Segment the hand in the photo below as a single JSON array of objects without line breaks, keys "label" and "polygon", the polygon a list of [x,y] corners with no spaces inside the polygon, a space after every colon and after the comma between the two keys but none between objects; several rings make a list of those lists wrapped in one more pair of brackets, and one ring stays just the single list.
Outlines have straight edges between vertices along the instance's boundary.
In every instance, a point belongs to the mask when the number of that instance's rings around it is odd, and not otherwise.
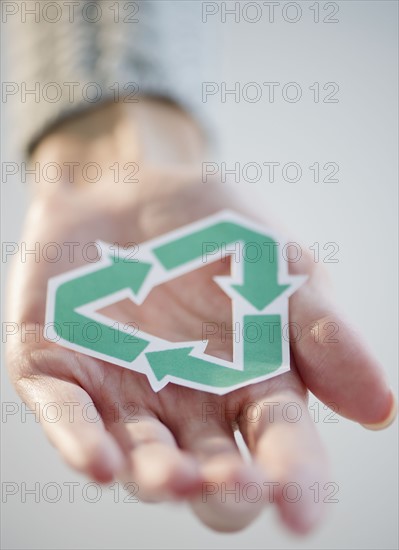
[{"label": "hand", "polygon": [[[292,371],[263,382],[248,386],[221,397],[171,384],[155,394],[144,375],[66,349],[44,340],[42,335],[48,278],[85,263],[85,244],[99,239],[124,245],[129,242],[141,242],[227,207],[243,211],[239,204],[223,193],[223,186],[200,184],[198,175],[191,165],[155,166],[151,161],[140,164],[139,184],[115,184],[108,179],[92,185],[77,181],[55,186],[42,181],[28,213],[23,239],[30,251],[38,242],[40,251],[47,242],[57,242],[62,250],[61,259],[54,263],[28,255],[26,263],[16,260],[10,284],[8,321],[18,322],[21,330],[8,341],[8,365],[10,376],[23,400],[35,410],[35,404],[58,403],[62,413],[59,422],[51,423],[39,415],[49,439],[71,466],[100,482],[110,482],[114,477],[138,484],[140,500],[154,501],[188,498],[196,514],[211,528],[228,531],[241,529],[256,517],[268,500],[274,482],[274,499],[285,523],[295,531],[304,532],[316,524],[323,510],[308,488],[318,481],[321,488],[328,479],[325,454],[307,409],[307,388],[325,403],[332,403],[341,415],[377,429],[388,425],[395,415],[395,401],[380,368],[361,340],[336,311],[330,300],[325,275],[308,256],[290,266],[290,273],[309,274],[308,282],[290,298],[290,320],[302,328],[302,338],[291,346]],[[211,320],[231,326],[231,303],[213,280],[214,276],[227,274],[230,268],[226,262],[215,262],[180,278],[154,288],[142,306],[137,306],[125,300],[103,311],[115,320],[136,322],[141,329],[169,340],[202,340],[202,321]],[[97,139],[95,148],[90,148],[64,136],[48,137],[36,153],[36,160],[42,163],[56,159],[91,161],[100,159],[103,166],[129,157]],[[232,340],[223,341],[216,334],[209,342],[207,353],[231,360]],[[253,462],[245,461],[236,446],[233,426],[238,426],[253,456]],[[286,483],[297,483],[302,489],[302,497],[295,503],[284,498],[283,488]],[[335,323],[339,330],[336,343],[326,343],[324,327],[327,322]],[[285,413],[287,404],[294,402],[301,413],[298,422],[290,422]],[[262,498],[257,503],[249,488],[247,498],[243,495],[248,483],[263,490]],[[99,413],[101,421],[88,422],[86,413],[89,404]],[[239,503],[230,495],[223,499],[223,483],[228,491],[238,487]],[[205,404],[213,404],[216,413],[204,416]],[[71,263],[68,242],[78,242]],[[71,423],[68,403],[74,403]],[[265,412],[258,418],[255,404]],[[27,334],[31,327],[36,327],[35,334]],[[271,410],[264,403],[276,403]]]}]

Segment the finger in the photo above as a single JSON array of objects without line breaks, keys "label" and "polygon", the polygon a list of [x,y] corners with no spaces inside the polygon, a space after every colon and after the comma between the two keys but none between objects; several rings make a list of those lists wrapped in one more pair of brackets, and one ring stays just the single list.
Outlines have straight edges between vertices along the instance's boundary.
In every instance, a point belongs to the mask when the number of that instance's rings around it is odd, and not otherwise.
[{"label": "finger", "polygon": [[282,389],[277,391],[256,394],[251,399],[262,405],[264,413],[260,417],[254,408],[248,409],[240,417],[239,426],[247,445],[257,461],[268,473],[270,481],[265,487],[265,499],[276,503],[284,523],[295,532],[306,533],[320,520],[323,510],[322,499],[314,497],[316,489],[322,490],[326,483],[326,457],[312,421],[308,413],[306,401],[303,393]]},{"label": "finger", "polygon": [[135,483],[138,487],[138,495],[141,501],[153,502],[183,498],[199,490],[201,483],[199,468],[197,462],[188,454],[179,449],[170,430],[155,417],[148,413],[142,412],[131,422],[127,422],[121,418],[119,422],[110,427],[115,436],[120,443],[128,457],[128,462],[118,477],[125,483]]},{"label": "finger", "polygon": [[213,418],[203,422],[195,414],[179,424],[179,428],[174,430],[179,445],[195,456],[201,465],[202,481],[201,493],[191,500],[192,509],[204,523],[213,529],[226,532],[239,530],[245,527],[258,516],[264,504],[261,498],[254,497],[254,490],[259,493],[257,489],[261,487],[265,477],[260,468],[244,461],[235,442],[233,430],[231,424],[227,422],[219,422]]},{"label": "finger", "polygon": [[348,323],[334,309],[327,297],[317,276],[313,276],[308,282],[290,298],[290,319],[292,327],[299,326],[301,333],[300,339],[296,334],[291,340],[291,347],[302,379],[312,392],[326,404],[332,403],[341,415],[375,429],[380,429],[389,425],[396,416],[396,400],[388,384],[382,368],[373,356],[365,342]]},{"label": "finger", "polygon": [[97,481],[104,483],[111,481],[122,467],[124,462],[124,457],[121,449],[110,433],[106,431],[103,421],[88,393],[79,386],[71,382],[40,374],[32,378],[22,378],[15,384],[22,398],[31,409],[35,411],[48,438],[64,459],[71,467]]}]

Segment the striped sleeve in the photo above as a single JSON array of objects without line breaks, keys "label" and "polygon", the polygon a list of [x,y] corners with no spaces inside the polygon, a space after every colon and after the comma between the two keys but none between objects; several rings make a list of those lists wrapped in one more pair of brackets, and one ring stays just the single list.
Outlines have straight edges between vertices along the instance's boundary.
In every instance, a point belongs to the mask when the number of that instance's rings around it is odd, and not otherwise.
[{"label": "striped sleeve", "polygon": [[6,81],[3,87],[3,102],[8,104],[11,121],[11,139],[20,151],[29,153],[41,137],[66,118],[109,101],[136,101],[146,95],[166,98],[178,104],[194,116],[208,135],[211,127],[201,98],[205,56],[206,27],[202,22],[201,3],[192,1],[127,1],[89,0],[71,1],[59,0],[47,3],[29,1],[22,3],[9,3],[17,6],[16,13],[6,13],[6,32],[8,47],[6,58]]}]

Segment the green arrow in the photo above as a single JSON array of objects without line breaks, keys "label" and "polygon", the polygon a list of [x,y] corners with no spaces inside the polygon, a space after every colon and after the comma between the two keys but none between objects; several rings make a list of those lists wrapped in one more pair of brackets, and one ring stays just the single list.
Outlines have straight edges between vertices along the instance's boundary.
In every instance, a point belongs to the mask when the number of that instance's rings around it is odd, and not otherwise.
[{"label": "green arrow", "polygon": [[253,270],[247,269],[248,273],[245,277],[245,283],[241,285],[234,284],[230,286],[234,288],[249,302],[259,310],[261,310],[272,302],[291,285],[281,285],[275,282],[274,278],[270,284],[268,284],[264,281],[264,285],[260,290],[258,286],[259,283]]},{"label": "green arrow", "polygon": [[163,351],[149,352],[145,354],[157,379],[161,380],[168,375],[184,380],[221,388],[226,388],[272,373],[282,365],[281,319],[280,315],[248,315],[244,317],[244,329],[242,333],[244,341],[244,370],[238,370],[216,364],[210,359],[206,360],[190,356],[193,347],[189,347]]},{"label": "green arrow", "polygon": [[56,292],[55,300],[54,328],[58,336],[72,343],[121,360],[132,362],[146,348],[149,342],[95,321],[76,312],[76,308],[126,288],[130,288],[133,293],[137,293],[151,268],[151,264],[125,260],[113,261],[111,265],[66,282],[59,286]]},{"label": "green arrow", "polygon": [[244,284],[231,286],[255,307],[259,310],[263,309],[289,287],[289,285],[280,285],[278,281],[278,264],[276,248],[276,242],[271,238],[261,233],[249,229],[233,222],[219,222],[209,227],[199,230],[168,243],[154,248],[153,252],[165,269],[172,269],[199,258],[203,258],[205,263],[210,254],[215,254],[225,247],[242,240],[245,244],[242,252],[244,261]]}]

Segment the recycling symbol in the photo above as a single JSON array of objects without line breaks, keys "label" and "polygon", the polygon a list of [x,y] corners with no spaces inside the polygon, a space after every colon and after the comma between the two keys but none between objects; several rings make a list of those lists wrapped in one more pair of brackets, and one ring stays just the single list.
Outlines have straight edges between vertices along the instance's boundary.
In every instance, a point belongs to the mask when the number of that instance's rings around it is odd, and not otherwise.
[{"label": "recycling symbol", "polygon": [[[288,298],[304,281],[307,277],[288,275],[287,263],[279,254],[283,241],[276,234],[246,218],[230,211],[221,211],[216,214],[168,233],[139,245],[133,259],[131,250],[120,251],[116,258],[113,246],[100,241],[96,242],[101,260],[59,275],[50,279],[48,285],[45,338],[65,347],[146,375],[154,391],[158,391],[169,382],[221,395],[250,384],[259,382],[287,371],[290,367],[289,342],[282,332],[288,325]],[[142,304],[153,287],[228,256],[232,257],[230,275],[214,277],[215,281],[231,299],[233,324],[241,328],[239,338],[234,338],[232,362],[206,354],[207,341],[172,342],[138,330],[133,337],[126,338],[129,328],[115,327],[115,321],[97,311],[127,297],[137,304]],[[97,337],[89,336],[88,327],[94,328]]]}]

